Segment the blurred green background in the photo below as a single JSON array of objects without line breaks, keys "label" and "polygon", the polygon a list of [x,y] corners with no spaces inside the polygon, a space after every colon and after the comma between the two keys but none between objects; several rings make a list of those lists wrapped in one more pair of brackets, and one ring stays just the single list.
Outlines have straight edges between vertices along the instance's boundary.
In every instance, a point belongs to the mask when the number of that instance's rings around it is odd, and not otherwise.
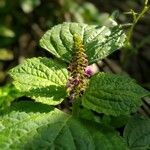
[{"label": "blurred green background", "polygon": [[[132,15],[126,15],[123,13],[130,11],[130,9],[140,12],[143,6],[144,0],[122,0],[124,1],[116,0],[88,0],[90,1],[82,0],[0,0],[0,87],[10,82],[10,80],[6,72],[11,68],[22,62],[26,58],[30,58],[36,56],[43,56],[52,57],[50,54],[41,48],[40,48],[38,43],[43,33],[51,27],[59,23],[66,21],[84,22],[84,23],[101,25],[107,22],[109,17],[112,13],[116,15],[116,20],[120,23],[132,23]],[[118,51],[109,57],[109,59],[116,63],[119,67],[129,74],[130,76],[134,78],[145,88],[150,89],[150,68],[149,70],[150,62],[150,12],[148,12],[138,23],[134,29],[134,33],[132,39],[132,48],[123,48],[122,51]],[[114,11],[120,13],[113,13]],[[125,52],[126,50],[127,54]]]}]

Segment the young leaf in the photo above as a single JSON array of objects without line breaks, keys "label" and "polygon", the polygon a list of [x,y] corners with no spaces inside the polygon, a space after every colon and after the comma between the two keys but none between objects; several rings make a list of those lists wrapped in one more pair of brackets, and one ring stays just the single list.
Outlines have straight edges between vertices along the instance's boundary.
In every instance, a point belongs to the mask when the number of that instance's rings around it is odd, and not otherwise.
[{"label": "young leaf", "polygon": [[82,150],[95,150],[95,148],[93,140],[89,132],[88,131],[79,121],[75,120],[70,116],[64,113],[57,109],[55,109],[47,105],[42,104],[40,105],[37,103],[23,102],[18,106],[17,106],[11,110],[11,111],[4,115],[0,116],[0,149],[11,149],[15,150],[22,149],[34,149],[38,150],[45,149],[52,149],[77,150],[75,149]]},{"label": "young leaf", "polygon": [[73,44],[74,46],[73,36],[75,33],[79,35],[83,41],[85,50],[90,64],[94,62],[99,59],[103,59],[104,58],[116,50],[123,46],[125,39],[125,35],[122,30],[120,26],[116,26],[111,28],[109,28],[105,26],[100,27],[92,25],[90,25],[79,23],[64,23],[55,26],[46,32],[40,41],[40,43],[41,47],[47,50],[57,57],[67,62],[70,62],[72,58],[73,52]]},{"label": "young leaf", "polygon": [[135,112],[137,108],[141,105],[141,97],[142,97],[150,93],[135,83],[135,81],[126,76],[109,74],[105,73],[99,73],[97,74],[91,78],[89,85],[82,98],[82,102],[84,106],[97,112],[115,116],[124,115],[130,114],[131,112]]},{"label": "young leaf", "polygon": [[126,127],[125,128],[124,132],[124,136],[129,147],[133,150],[141,149],[146,150],[150,147],[150,119],[134,117],[130,119]]},{"label": "young leaf", "polygon": [[66,66],[62,64],[59,64],[58,62],[51,59],[45,58],[31,58],[33,59],[28,59],[22,64],[10,70],[10,75],[13,77],[15,86],[22,92],[27,96],[31,97],[37,101],[38,102],[40,102],[52,105],[56,105],[62,102],[63,99],[66,95],[65,85],[67,81],[68,75],[67,69],[65,68]]}]

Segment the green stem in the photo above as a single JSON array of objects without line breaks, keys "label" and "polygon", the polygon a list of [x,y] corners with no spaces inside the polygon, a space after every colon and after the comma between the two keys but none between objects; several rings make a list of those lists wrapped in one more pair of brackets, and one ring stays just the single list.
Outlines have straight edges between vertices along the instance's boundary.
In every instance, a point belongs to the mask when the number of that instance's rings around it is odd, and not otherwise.
[{"label": "green stem", "polygon": [[145,0],[143,9],[142,10],[140,13],[140,14],[135,13],[132,9],[129,13],[131,13],[133,16],[133,23],[127,34],[126,46],[126,50],[124,52],[123,50],[122,57],[122,63],[124,67],[128,64],[129,57],[133,56],[132,55],[137,53],[137,49],[133,47],[132,43],[133,31],[136,25],[139,21],[145,14],[150,8],[150,4],[148,7],[148,0]]},{"label": "green stem", "polygon": [[130,29],[128,33],[127,42],[128,43],[132,42],[131,41],[132,36],[133,32],[134,29],[139,20],[143,17],[145,13],[149,10],[150,6],[147,6],[148,0],[145,0],[145,4],[143,9],[141,13],[136,17],[133,10],[133,13],[132,11],[133,17],[133,24]]},{"label": "green stem", "polygon": [[72,110],[72,115],[77,118],[79,117],[80,110],[81,100],[80,98],[76,99],[75,99],[73,103]]}]

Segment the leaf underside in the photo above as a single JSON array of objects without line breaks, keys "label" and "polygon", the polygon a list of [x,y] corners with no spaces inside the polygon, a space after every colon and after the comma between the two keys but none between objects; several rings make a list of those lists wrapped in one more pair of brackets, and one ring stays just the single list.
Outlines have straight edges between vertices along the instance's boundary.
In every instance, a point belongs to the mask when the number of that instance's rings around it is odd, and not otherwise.
[{"label": "leaf underside", "polygon": [[149,148],[150,148],[150,119],[146,118],[144,118],[134,117],[130,119],[126,127],[125,128],[124,132],[124,136],[129,147],[134,150],[140,149],[145,150]]},{"label": "leaf underside", "polygon": [[22,64],[14,68],[9,72],[12,77],[13,77],[15,86],[22,92],[24,93],[24,95],[28,96],[34,99],[38,102],[40,102],[52,105],[56,105],[62,102],[62,101],[66,95],[66,91],[65,86],[68,77],[68,73],[65,65],[58,63],[58,62],[51,59],[45,58],[39,58],[41,57],[37,58],[28,59]]},{"label": "leaf underside", "polygon": [[79,150],[99,150],[101,147],[101,150],[125,150],[125,146],[123,140],[115,134],[106,134],[99,132],[94,131],[96,134],[91,133],[87,128],[78,121],[74,119],[69,115],[66,114],[55,108],[55,109],[47,105],[35,103],[27,102],[19,102],[21,103],[14,104],[9,111],[5,114],[0,116],[0,149],[6,150],[9,149],[17,150],[20,149],[34,149],[39,150],[43,149],[74,150],[78,149]]},{"label": "leaf underside", "polygon": [[89,62],[89,64],[93,63],[97,60],[105,58],[107,56],[116,50],[122,47],[124,43],[126,37],[122,30],[120,26],[116,26],[111,28],[109,28],[105,26],[100,27],[92,25],[90,25],[79,23],[71,23],[65,22],[65,23],[57,25],[52,28],[46,32],[40,41],[40,43],[41,47],[47,50],[58,58],[59,58],[67,62],[70,62],[72,58],[73,52],[74,41],[73,40],[73,36],[75,33],[79,35],[83,41],[86,54],[87,54]]},{"label": "leaf underside", "polygon": [[103,73],[99,73],[97,74],[91,78],[89,85],[82,98],[82,102],[84,106],[97,112],[115,116],[123,115],[127,115],[131,113],[131,112],[135,112],[137,109],[141,104],[141,97],[142,97],[148,94],[149,92],[144,89],[140,86],[136,84],[134,80],[126,76],[118,75]]}]

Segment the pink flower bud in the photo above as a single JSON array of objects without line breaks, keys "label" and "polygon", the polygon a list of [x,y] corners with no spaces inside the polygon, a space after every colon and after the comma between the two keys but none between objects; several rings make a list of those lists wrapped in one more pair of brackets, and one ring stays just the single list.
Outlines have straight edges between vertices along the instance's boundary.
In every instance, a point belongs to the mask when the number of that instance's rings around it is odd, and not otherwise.
[{"label": "pink flower bud", "polygon": [[93,70],[92,66],[87,66],[85,70],[85,74],[89,77],[93,75]]}]

